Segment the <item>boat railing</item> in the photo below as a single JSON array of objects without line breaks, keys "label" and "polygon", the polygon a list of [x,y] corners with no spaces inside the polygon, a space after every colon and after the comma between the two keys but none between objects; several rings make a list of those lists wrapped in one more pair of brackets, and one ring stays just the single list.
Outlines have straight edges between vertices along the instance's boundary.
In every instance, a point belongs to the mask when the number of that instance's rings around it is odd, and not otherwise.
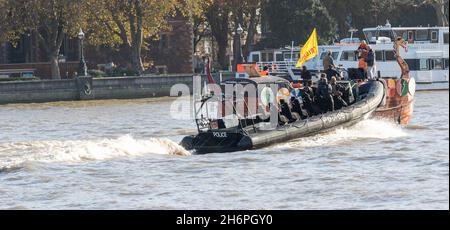
[{"label": "boat railing", "polygon": [[274,61],[270,62],[258,62],[256,63],[260,71],[263,71],[264,67],[268,67],[269,68],[269,72],[273,74],[284,74],[288,73],[289,69],[295,68],[296,62],[294,61]]},{"label": "boat railing", "polygon": [[[229,127],[229,129],[232,129],[237,132],[243,131],[241,132],[247,133],[247,131],[243,128],[251,126],[255,132],[257,132],[255,120],[253,120],[257,118],[263,116],[263,114],[258,112],[255,114],[248,108],[250,107],[246,99],[238,99],[234,96],[222,96],[222,98],[218,100],[216,97],[209,95],[203,95],[201,99],[196,100],[194,104],[195,119],[199,133],[211,131],[212,130],[216,130],[216,128],[213,128],[213,121],[222,120],[226,117],[214,117],[213,114],[210,114],[210,104],[218,103],[222,108],[218,111],[213,111],[223,114],[225,107],[222,106],[222,103],[227,101],[232,102],[228,105],[231,105],[233,110],[231,115],[236,118],[239,124],[235,127]],[[243,103],[244,107],[242,112],[236,106],[241,103]],[[247,119],[251,120],[250,124],[248,123]]]}]

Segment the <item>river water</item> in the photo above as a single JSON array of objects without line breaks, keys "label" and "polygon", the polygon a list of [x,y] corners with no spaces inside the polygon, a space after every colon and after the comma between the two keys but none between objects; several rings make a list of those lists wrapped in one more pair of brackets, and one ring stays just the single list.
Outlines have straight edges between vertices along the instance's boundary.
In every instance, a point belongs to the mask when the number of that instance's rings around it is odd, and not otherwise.
[{"label": "river water", "polygon": [[0,106],[0,209],[290,209],[449,209],[449,91],[418,93],[414,118],[410,126],[402,127],[385,121],[367,120],[351,128],[342,129],[312,137],[304,138],[259,150],[225,154],[191,155],[176,144],[186,135],[195,133],[194,121],[169,120],[169,109],[173,99],[168,98],[158,99],[49,103]]}]

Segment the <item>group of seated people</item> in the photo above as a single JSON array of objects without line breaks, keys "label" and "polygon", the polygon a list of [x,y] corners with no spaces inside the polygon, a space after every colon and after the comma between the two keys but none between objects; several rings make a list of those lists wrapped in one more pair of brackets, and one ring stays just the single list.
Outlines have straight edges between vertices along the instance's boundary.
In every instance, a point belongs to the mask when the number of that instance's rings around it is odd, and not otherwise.
[{"label": "group of seated people", "polygon": [[349,96],[353,95],[352,89],[338,84],[337,79],[334,75],[331,78],[329,82],[327,78],[327,74],[322,74],[317,86],[318,87],[313,87],[313,81],[308,79],[302,89],[296,88],[292,91],[290,101],[288,101],[281,99],[279,109],[280,113],[279,120],[280,124],[292,123],[300,119],[306,119],[309,117],[340,109],[349,105],[351,101]]}]

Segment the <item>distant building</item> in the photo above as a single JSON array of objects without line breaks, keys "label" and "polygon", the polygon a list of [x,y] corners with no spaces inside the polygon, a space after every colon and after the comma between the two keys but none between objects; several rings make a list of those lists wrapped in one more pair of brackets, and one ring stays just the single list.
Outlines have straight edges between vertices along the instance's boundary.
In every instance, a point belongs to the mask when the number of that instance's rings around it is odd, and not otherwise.
[{"label": "distant building", "polygon": [[170,31],[165,31],[161,32],[159,41],[150,43],[149,51],[144,56],[146,57],[143,62],[149,61],[153,62],[156,68],[161,69],[166,69],[168,73],[194,73],[193,58],[194,53],[193,34],[192,26],[186,18],[179,16],[168,20],[169,23],[172,27]]},{"label": "distant building", "polygon": [[[40,44],[36,34],[32,33],[23,35],[15,47],[10,42],[6,42],[0,45],[0,70],[8,72],[10,76],[22,76],[23,73],[28,73],[32,72],[36,76],[43,78],[49,78],[51,74],[50,65],[48,56],[43,48]],[[63,42],[60,53],[60,69],[62,78],[67,78],[72,77],[77,68],[78,62],[78,42],[76,39],[72,39],[66,36]]]}]

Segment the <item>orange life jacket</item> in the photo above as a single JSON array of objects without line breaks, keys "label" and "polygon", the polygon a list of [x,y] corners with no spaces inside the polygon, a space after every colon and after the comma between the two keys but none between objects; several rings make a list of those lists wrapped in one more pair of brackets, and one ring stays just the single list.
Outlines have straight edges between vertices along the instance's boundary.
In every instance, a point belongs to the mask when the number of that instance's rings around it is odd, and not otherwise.
[{"label": "orange life jacket", "polygon": [[264,70],[266,71],[262,71],[258,74],[260,74],[260,76],[267,76],[269,72],[268,70]]},{"label": "orange life jacket", "polygon": [[358,68],[365,69],[369,68],[368,67],[367,62],[366,63],[365,58],[360,58],[358,64]]}]

